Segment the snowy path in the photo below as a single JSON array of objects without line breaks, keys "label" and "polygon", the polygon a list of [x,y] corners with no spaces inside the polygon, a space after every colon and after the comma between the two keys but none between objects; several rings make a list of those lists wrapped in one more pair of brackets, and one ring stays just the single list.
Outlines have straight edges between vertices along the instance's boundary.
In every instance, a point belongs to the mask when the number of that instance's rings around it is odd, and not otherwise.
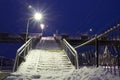
[{"label": "snowy path", "polygon": [[22,63],[14,75],[19,74],[19,78],[20,78],[24,76],[24,78],[28,78],[28,76],[37,75],[38,79],[43,80],[47,80],[51,79],[52,80],[54,76],[55,77],[60,77],[66,75],[67,75],[72,72],[71,71],[75,70],[75,68],[71,63],[67,57],[67,55],[66,55],[64,50],[62,50],[59,44],[55,41],[53,37],[43,37],[41,41],[37,44],[36,48],[30,51],[29,52],[27,56],[25,57],[26,61]]},{"label": "snowy path", "polygon": [[37,45],[35,49],[31,50],[27,56],[26,57],[26,61],[21,64],[19,68],[16,72],[12,73],[5,79],[3,80],[120,80],[120,77],[112,74],[108,71],[107,71],[102,67],[97,67],[99,68],[93,67],[81,67],[80,69],[76,70],[75,69],[71,64],[66,55],[64,51],[65,50],[62,50],[60,46],[55,42],[54,38],[42,38],[42,39]]},{"label": "snowy path", "polygon": [[40,40],[35,48],[35,49],[44,50],[61,50],[61,46],[57,43],[53,37],[42,37],[42,39]]},{"label": "snowy path", "polygon": [[[28,75],[37,74],[38,76],[38,73],[41,77],[42,80],[42,78],[44,79],[51,76],[57,77],[62,76],[69,73],[74,70],[74,68],[71,64],[67,58],[67,57],[64,53],[64,51],[60,50],[61,51],[56,51],[40,50],[32,50],[26,58],[26,62],[22,63],[21,65],[17,71],[17,73],[20,73],[26,75],[26,74]],[[59,72],[59,76],[58,74]]]}]

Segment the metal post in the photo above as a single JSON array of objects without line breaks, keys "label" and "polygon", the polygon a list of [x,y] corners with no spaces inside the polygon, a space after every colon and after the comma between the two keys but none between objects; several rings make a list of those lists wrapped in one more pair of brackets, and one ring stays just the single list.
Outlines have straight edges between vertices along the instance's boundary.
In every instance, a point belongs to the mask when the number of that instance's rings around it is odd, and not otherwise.
[{"label": "metal post", "polygon": [[25,49],[23,53],[24,53],[24,58],[26,56],[27,50]]},{"label": "metal post", "polygon": [[16,56],[13,68],[13,72],[17,71],[16,70],[16,69],[18,62],[18,53],[17,51]]},{"label": "metal post", "polygon": [[32,48],[32,46],[33,40],[32,40],[29,47],[30,47],[30,51]]},{"label": "metal post", "polygon": [[[78,56],[77,55],[75,56],[76,57],[76,69],[79,69],[79,61],[78,61]],[[77,53],[76,53],[77,54]]]},{"label": "metal post", "polygon": [[118,61],[118,65],[119,77],[120,75],[120,55],[118,55],[118,59],[117,63]]},{"label": "metal post", "polygon": [[29,25],[30,17],[27,22],[26,34],[26,37],[25,42],[27,42],[28,36]]},{"label": "metal post", "polygon": [[99,60],[98,48],[98,39],[96,34],[95,45],[96,43],[96,66],[99,67],[98,58]]},{"label": "metal post", "polygon": [[2,70],[3,61],[3,57],[1,55],[1,60],[0,69]]}]

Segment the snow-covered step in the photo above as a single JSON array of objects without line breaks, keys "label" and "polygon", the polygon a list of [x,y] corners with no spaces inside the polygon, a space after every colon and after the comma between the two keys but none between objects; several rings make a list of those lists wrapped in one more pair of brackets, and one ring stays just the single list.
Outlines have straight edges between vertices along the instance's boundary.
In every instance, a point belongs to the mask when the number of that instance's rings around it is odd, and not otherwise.
[{"label": "snow-covered step", "polygon": [[[34,74],[38,74],[42,76],[45,76],[47,74],[52,75],[56,75],[57,73],[66,74],[67,74],[71,71],[75,69],[73,65],[72,65],[67,57],[65,57],[64,56],[64,60],[62,59],[63,57],[60,57],[60,54],[58,57],[57,53],[58,54],[57,52],[52,52],[52,53],[46,50],[34,50],[30,51],[28,55],[26,57],[26,62],[23,62],[17,71],[17,73],[24,74],[24,75],[28,74],[30,75],[34,73]],[[63,51],[61,51],[61,55],[66,55],[65,54],[65,52]],[[34,55],[34,60],[31,61],[31,59]],[[37,53],[34,53],[35,52]]]},{"label": "snow-covered step", "polygon": [[[66,75],[70,73],[71,71],[75,70],[75,68],[71,63],[68,58],[65,52],[61,47],[55,40],[53,37],[43,37],[42,39],[33,50],[29,51],[28,55],[25,58],[25,62],[22,62],[18,69],[17,69],[16,73],[21,75],[21,77],[27,78],[24,76],[28,76],[27,77],[31,75],[31,76],[34,75],[40,75],[40,79],[37,80],[49,80],[50,76],[59,77],[62,75]],[[59,72],[59,76],[58,74]]]}]

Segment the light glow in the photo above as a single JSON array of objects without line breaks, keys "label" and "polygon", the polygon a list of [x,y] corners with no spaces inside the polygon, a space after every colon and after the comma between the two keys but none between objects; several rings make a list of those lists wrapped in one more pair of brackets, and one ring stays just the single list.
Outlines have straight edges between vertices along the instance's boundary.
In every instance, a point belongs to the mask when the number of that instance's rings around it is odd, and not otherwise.
[{"label": "light glow", "polygon": [[33,6],[29,5],[28,8],[31,9],[32,7]]},{"label": "light glow", "polygon": [[35,13],[34,17],[36,21],[37,19],[38,21],[42,19],[42,14],[38,13]]},{"label": "light glow", "polygon": [[45,25],[44,24],[40,24],[41,29],[43,30],[45,27]]},{"label": "light glow", "polygon": [[89,31],[92,32],[93,31],[91,27]]}]

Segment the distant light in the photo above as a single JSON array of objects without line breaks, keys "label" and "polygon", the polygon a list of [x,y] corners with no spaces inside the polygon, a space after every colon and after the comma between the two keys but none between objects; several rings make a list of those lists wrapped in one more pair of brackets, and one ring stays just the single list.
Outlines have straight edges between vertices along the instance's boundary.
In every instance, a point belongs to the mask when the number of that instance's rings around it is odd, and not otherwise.
[{"label": "distant light", "polygon": [[92,32],[93,30],[92,29],[88,30]]},{"label": "distant light", "polygon": [[35,13],[34,17],[36,21],[37,20],[41,20],[42,18],[42,14],[38,13]]},{"label": "distant light", "polygon": [[41,29],[43,30],[45,27],[45,25],[44,24],[40,24]]},{"label": "distant light", "polygon": [[30,6],[29,4],[28,8],[32,8],[31,4]]}]

